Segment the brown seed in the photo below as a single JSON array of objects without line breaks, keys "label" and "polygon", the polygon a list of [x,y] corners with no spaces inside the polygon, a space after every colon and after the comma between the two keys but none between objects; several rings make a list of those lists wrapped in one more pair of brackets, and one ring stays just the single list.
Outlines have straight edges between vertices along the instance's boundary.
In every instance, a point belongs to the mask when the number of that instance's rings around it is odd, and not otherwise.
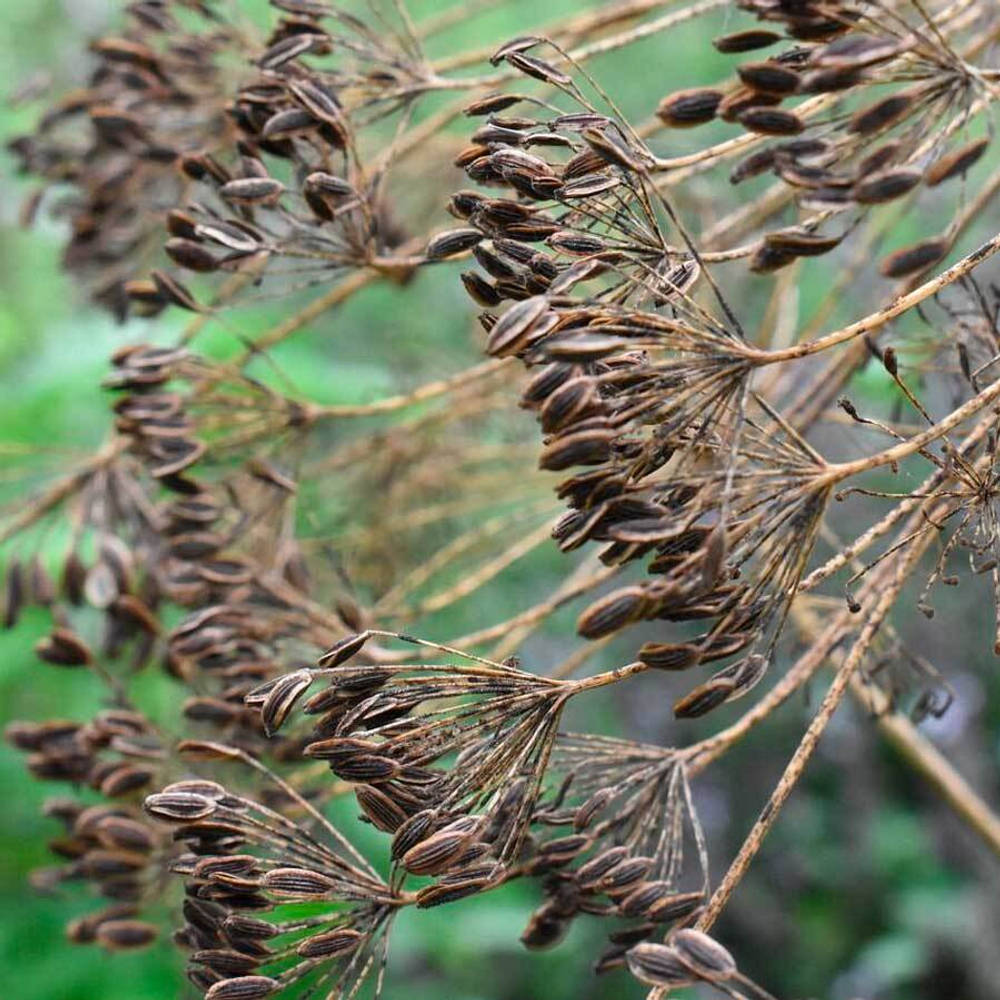
[{"label": "brown seed", "polygon": [[9,629],[16,625],[25,602],[25,591],[23,567],[20,561],[14,556],[8,565],[6,574],[5,601],[3,623],[3,627]]},{"label": "brown seed", "polygon": [[793,70],[778,63],[770,62],[749,63],[738,67],[737,72],[744,84],[757,91],[783,96],[793,94],[798,90],[800,82],[799,75]]},{"label": "brown seed", "polygon": [[396,801],[379,788],[371,785],[364,784],[358,786],[355,790],[355,794],[360,807],[376,828],[388,833],[395,833],[407,819],[407,813]]},{"label": "brown seed", "polygon": [[537,324],[548,309],[548,302],[544,296],[538,295],[517,303],[506,311],[490,332],[487,344],[487,352],[496,357],[505,357],[516,353],[530,337],[532,329]]},{"label": "brown seed", "polygon": [[280,677],[271,689],[261,707],[261,719],[265,733],[269,737],[279,730],[295,704],[312,684],[314,677],[310,670],[301,670]]},{"label": "brown seed", "polygon": [[336,891],[337,882],[323,873],[308,869],[287,867],[289,868],[276,868],[266,872],[260,881],[261,888],[283,897],[303,899],[326,896]]},{"label": "brown seed", "polygon": [[644,942],[631,949],[627,955],[627,964],[632,975],[645,985],[670,989],[693,985],[696,979],[680,960],[675,950],[666,945]]},{"label": "brown seed", "polygon": [[277,980],[264,976],[243,976],[220,981],[211,986],[205,995],[205,1000],[258,1000],[276,993],[281,989],[281,985]]},{"label": "brown seed", "polygon": [[245,177],[230,181],[221,186],[219,192],[220,196],[226,201],[238,204],[253,205],[269,205],[274,204],[279,200],[285,189],[283,184],[275,179],[267,177]]},{"label": "brown seed", "polygon": [[96,942],[111,951],[140,949],[148,946],[158,937],[158,930],[154,925],[136,920],[109,920],[98,925],[96,932]]},{"label": "brown seed", "polygon": [[902,168],[883,171],[875,175],[864,178],[855,185],[852,191],[854,199],[861,204],[881,204],[902,196],[918,185],[922,179],[922,174],[917,170]]},{"label": "brown seed", "polygon": [[736,689],[736,682],[730,678],[714,678],[695,688],[687,695],[676,701],[673,706],[675,718],[696,718],[702,716],[715,709],[729,699]]},{"label": "brown seed", "polygon": [[589,639],[596,639],[613,633],[641,618],[646,606],[646,594],[640,587],[630,586],[613,592],[593,603],[580,616],[577,623],[577,633]]},{"label": "brown seed", "polygon": [[867,135],[877,131],[889,128],[901,121],[910,111],[915,101],[914,95],[905,93],[891,95],[855,113],[848,126],[848,131],[860,135]]},{"label": "brown seed", "polygon": [[671,644],[646,643],[639,650],[638,659],[650,667],[656,669],[678,671],[688,669],[700,663],[701,653],[700,647],[693,643]]},{"label": "brown seed", "polygon": [[49,636],[40,640],[35,647],[36,655],[43,661],[54,665],[70,667],[84,666],[92,662],[92,655],[86,643],[74,633],[67,629],[55,628]]},{"label": "brown seed", "polygon": [[529,35],[515,37],[501,46],[490,56],[490,65],[497,66],[513,53],[523,52],[543,43],[544,39],[536,36]]},{"label": "brown seed", "polygon": [[149,795],[145,800],[145,809],[152,815],[162,819],[187,822],[204,818],[213,814],[216,809],[216,803],[206,796],[193,792],[177,791],[165,792]]},{"label": "brown seed", "polygon": [[713,46],[720,52],[728,54],[740,53],[770,46],[780,41],[782,37],[778,33],[766,30],[756,29],[750,29],[717,37],[712,41]]},{"label": "brown seed", "polygon": [[977,140],[973,140],[939,159],[926,170],[925,177],[925,183],[932,188],[947,180],[965,173],[982,157],[989,145],[989,139],[984,137]]},{"label": "brown seed", "polygon": [[736,116],[740,124],[749,131],[765,135],[774,135],[778,136],[799,134],[804,130],[805,124],[798,116],[791,112],[775,108],[761,107],[749,107]]},{"label": "brown seed", "polygon": [[296,949],[297,954],[306,958],[331,958],[350,954],[358,948],[364,939],[362,934],[351,928],[343,927],[321,934],[312,935],[305,939]]},{"label": "brown seed", "polygon": [[656,114],[667,125],[671,127],[683,128],[696,126],[712,120],[724,96],[721,91],[705,88],[680,91],[666,97],[660,102]]},{"label": "brown seed", "polygon": [[532,78],[557,86],[569,86],[572,82],[572,78],[560,71],[546,61],[523,54],[523,49],[506,53],[505,58],[509,64]]},{"label": "brown seed", "polygon": [[613,430],[596,427],[558,436],[545,446],[540,455],[539,467],[551,471],[561,471],[577,465],[597,465],[607,460],[611,453],[611,445],[617,435]]},{"label": "brown seed", "polygon": [[191,240],[179,238],[172,238],[165,243],[164,248],[166,252],[179,266],[191,271],[209,273],[217,269],[218,263],[215,257],[207,250],[199,244]]},{"label": "brown seed", "polygon": [[817,233],[811,233],[798,230],[783,230],[764,235],[764,240],[768,247],[781,253],[786,253],[798,257],[808,257],[819,256],[832,250],[838,246],[841,241],[842,236],[827,236]]},{"label": "brown seed", "polygon": [[950,241],[942,236],[918,242],[899,249],[883,258],[878,268],[882,275],[889,278],[900,278],[919,273],[937,263],[946,256],[950,248]]},{"label": "brown seed", "polygon": [[448,231],[437,235],[430,240],[425,250],[425,255],[429,261],[441,260],[468,251],[483,239],[483,235],[478,229],[466,228]]},{"label": "brown seed", "polygon": [[445,828],[421,841],[407,851],[401,858],[401,863],[406,870],[415,875],[437,875],[447,870],[459,857],[473,836],[473,832]]},{"label": "brown seed", "polygon": [[729,952],[708,935],[698,930],[683,928],[671,935],[671,943],[679,960],[701,978],[709,980],[724,980],[733,976],[737,970],[736,964]]}]

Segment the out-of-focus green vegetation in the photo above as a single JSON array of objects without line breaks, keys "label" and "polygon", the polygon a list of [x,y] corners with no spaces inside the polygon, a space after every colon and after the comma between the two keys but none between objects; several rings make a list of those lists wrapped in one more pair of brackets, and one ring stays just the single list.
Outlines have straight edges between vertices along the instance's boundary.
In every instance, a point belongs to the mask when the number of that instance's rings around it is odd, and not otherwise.
[{"label": "out-of-focus green vegetation", "polygon": [[[896,1000],[989,1000],[981,967],[968,942],[979,941],[998,959],[995,928],[1000,925],[1000,880],[994,860],[879,741],[877,733],[856,711],[839,714],[814,764],[720,927],[721,937],[739,954],[749,973],[781,997],[892,998]],[[0,441],[6,447],[94,447],[106,429],[107,405],[98,387],[109,351],[126,340],[149,336],[139,323],[122,329],[88,304],[59,269],[60,226],[43,215],[30,233],[16,227],[17,204],[28,188],[11,177],[11,159],[5,156],[0,182]],[[645,992],[622,973],[596,981],[588,968],[602,947],[600,929],[582,919],[559,949],[539,955],[525,953],[517,938],[536,900],[530,886],[516,885],[436,911],[404,913],[393,934],[387,996],[419,1000],[572,1000],[641,997]],[[0,959],[6,1000],[130,1000],[183,995],[179,956],[165,944],[143,954],[109,957],[96,948],[66,945],[62,925],[87,906],[85,900],[35,896],[27,884],[29,870],[48,863],[45,841],[56,829],[37,809],[49,789],[27,780],[19,758],[4,747],[0,752],[0,784],[6,796],[0,815]],[[475,353],[462,292],[451,271],[422,273],[407,289],[369,288],[334,316],[275,353],[282,372],[303,394],[336,403],[370,398],[395,378]],[[939,612],[955,625],[945,635],[916,623],[918,640],[957,686],[961,702],[936,734],[978,785],[996,782],[1000,700],[995,667],[980,641],[990,609],[984,592]],[[0,8],[0,91],[8,94],[41,68],[65,86],[86,73],[85,41],[113,18],[114,0],[11,0]],[[802,731],[806,707],[795,703],[750,738],[698,787],[716,866],[722,866],[737,848]],[[0,715],[3,720],[61,715],[84,719],[97,707],[99,695],[88,676],[41,666],[29,646],[45,630],[43,615],[32,612],[16,633],[0,633]],[[712,79],[720,59],[706,43],[717,22],[657,38],[593,66],[624,104],[651,106],[667,90]],[[668,743],[677,736],[658,677],[647,679],[594,709],[587,725]],[[509,577],[511,605],[522,588],[544,589],[557,571],[557,559],[548,551],[518,567]],[[489,40],[517,34],[534,6],[518,0],[475,22],[489,25]],[[2,114],[4,138],[31,127],[35,113],[29,105]],[[877,401],[887,382],[879,369],[861,374],[854,387],[861,397]],[[809,267],[802,301],[817,298],[826,280],[821,267]],[[151,676],[146,694],[153,702],[176,696],[169,682]],[[470,28],[460,25],[440,44],[471,45]],[[573,0],[546,4],[545,18],[580,6]],[[282,308],[269,303],[252,322],[266,325]],[[391,345],[396,370],[383,365]],[[253,14],[249,0],[231,0]]]}]

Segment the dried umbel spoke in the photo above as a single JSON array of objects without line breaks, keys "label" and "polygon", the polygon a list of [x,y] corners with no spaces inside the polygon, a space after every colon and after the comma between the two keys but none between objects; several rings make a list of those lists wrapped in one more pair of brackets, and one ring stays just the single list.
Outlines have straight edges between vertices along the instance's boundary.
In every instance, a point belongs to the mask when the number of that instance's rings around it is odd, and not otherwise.
[{"label": "dried umbel spoke", "polygon": [[[184,924],[175,939],[189,953],[187,976],[208,998],[311,994],[318,990],[328,997],[351,996],[373,973],[381,981],[389,928],[397,908],[406,902],[357,857],[345,851],[342,838],[313,811],[299,822],[211,781],[189,780],[173,784],[146,798],[146,812],[173,827],[173,837],[184,849],[171,868],[185,879]],[[189,747],[200,756],[240,754],[221,744]],[[286,785],[278,783],[301,807],[307,805]],[[304,917],[303,904],[310,904]]]},{"label": "dried umbel spoke", "polygon": [[[559,737],[553,756],[553,768],[567,777],[552,802],[544,802],[535,817],[540,826],[568,826],[572,833],[542,840],[528,864],[528,873],[544,877],[545,901],[534,913],[521,939],[528,948],[549,947],[560,938],[569,922],[579,914],[623,917],[638,924],[611,934],[609,950],[597,961],[596,971],[605,972],[623,965],[628,947],[646,938],[653,938],[672,925],[681,925],[696,919],[708,891],[708,863],[703,833],[693,805],[683,761],[673,750],[608,738],[571,734]],[[685,869],[685,845],[696,854],[698,877]]]},{"label": "dried umbel spoke", "polygon": [[538,797],[564,705],[580,686],[527,674],[514,665],[469,657],[458,663],[423,664],[395,663],[383,656],[373,666],[353,665],[349,660],[364,650],[363,636],[334,646],[315,669],[284,677],[251,693],[248,700],[259,705],[265,724],[278,726],[297,702],[308,715],[317,716],[303,756],[327,762],[334,776],[353,785],[362,814],[379,829],[392,834],[392,857],[404,873],[442,876],[436,886],[418,894],[418,905],[432,905],[495,885],[518,855]]}]

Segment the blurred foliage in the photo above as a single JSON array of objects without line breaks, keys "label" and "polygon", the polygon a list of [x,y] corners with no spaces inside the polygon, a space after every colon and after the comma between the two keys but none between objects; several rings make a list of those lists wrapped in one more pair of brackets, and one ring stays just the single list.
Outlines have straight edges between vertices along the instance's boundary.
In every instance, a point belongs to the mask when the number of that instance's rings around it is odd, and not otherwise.
[{"label": "blurred foliage", "polygon": [[[987,1000],[997,997],[1000,879],[994,859],[882,744],[873,726],[856,711],[840,712],[806,778],[720,926],[720,937],[740,955],[745,971],[781,997],[890,998],[897,1000]],[[5,153],[0,178],[0,440],[15,448],[95,446],[106,427],[106,405],[98,386],[109,352],[121,342],[152,336],[139,322],[123,329],[84,303],[59,269],[58,224],[42,216],[31,232],[17,227],[18,202],[27,194]],[[623,973],[596,980],[588,967],[601,948],[600,930],[581,919],[559,949],[539,955],[525,953],[517,938],[535,901],[531,887],[519,884],[439,910],[403,913],[393,936],[387,996],[419,1000],[572,1000],[642,997],[645,991]],[[35,895],[26,883],[29,870],[47,863],[46,840],[55,829],[37,810],[50,789],[25,780],[19,758],[0,748],[0,784],[9,795],[0,817],[0,956],[6,1000],[43,997],[47,1000],[165,998],[184,994],[179,957],[164,943],[146,954],[116,956],[64,943],[63,926],[78,904]],[[404,290],[383,286],[363,291],[334,316],[275,352],[281,374],[303,394],[328,402],[365,401],[443,360],[474,356],[477,347],[461,310],[444,307],[463,301],[462,288],[447,269],[423,273]],[[909,634],[959,689],[959,705],[931,730],[974,784],[995,795],[1000,754],[1000,693],[994,665],[973,638],[987,634],[989,609],[954,597],[941,616],[956,624],[945,633],[911,621]],[[11,95],[43,69],[63,87],[86,73],[84,43],[113,17],[114,0],[14,0],[0,6],[0,92]],[[732,856],[798,740],[809,705],[791,705],[726,759],[724,774],[708,774],[698,788],[717,866]],[[86,719],[100,696],[87,676],[38,665],[24,641],[45,631],[43,616],[32,612],[16,634],[0,633],[0,721],[57,714]],[[678,86],[711,79],[719,63],[706,39],[719,27],[717,21],[655,39],[628,53],[599,60],[593,68],[624,101],[646,92],[647,102]],[[628,731],[638,737],[666,742],[676,737],[658,676],[596,705],[585,722],[596,731]],[[542,591],[555,576],[559,557],[549,549],[518,564],[506,579],[512,608],[524,587]],[[486,20],[495,39],[518,33],[533,4],[498,4]],[[881,367],[858,375],[852,391],[869,404],[884,400],[889,382]],[[0,131],[5,139],[33,125],[31,104],[4,111]],[[150,701],[175,697],[169,681],[154,676],[144,680]],[[820,267],[807,269],[803,303],[819,296],[825,278]],[[461,23],[437,45],[473,44]],[[546,19],[580,5],[574,0],[546,4]],[[253,320],[263,328],[282,307],[268,303]],[[257,0],[231,0],[252,16]],[[528,653],[552,655],[541,639]],[[731,721],[723,710],[710,724],[713,728]],[[373,360],[391,355],[395,371]],[[154,336],[170,338],[162,322]],[[474,623],[449,621],[458,631]]]}]

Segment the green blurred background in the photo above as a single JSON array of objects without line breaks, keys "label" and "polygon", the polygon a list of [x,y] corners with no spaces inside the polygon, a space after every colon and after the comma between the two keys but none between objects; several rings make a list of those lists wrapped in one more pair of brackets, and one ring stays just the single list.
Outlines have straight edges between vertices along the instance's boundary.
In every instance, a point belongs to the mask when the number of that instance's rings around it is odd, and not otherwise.
[{"label": "green blurred background", "polygon": [[[871,721],[849,708],[839,713],[813,764],[718,930],[748,972],[780,997],[889,998],[901,1000],[996,1000],[1000,990],[1000,866],[883,743]],[[0,181],[0,440],[13,448],[0,453],[0,465],[17,466],[16,449],[95,446],[107,427],[107,405],[98,387],[110,351],[127,340],[153,336],[140,322],[122,328],[90,306],[59,269],[60,225],[42,215],[32,231],[17,228],[18,204],[31,187],[13,175],[13,161],[4,153]],[[601,949],[601,929],[581,918],[558,950],[528,955],[516,940],[537,898],[530,885],[516,885],[436,911],[403,914],[393,935],[387,996],[419,1000],[562,1000],[645,995],[625,973],[595,980],[588,968]],[[57,831],[37,810],[48,789],[27,780],[17,755],[0,748],[0,781],[7,797],[0,815],[0,950],[6,998],[131,1000],[186,995],[177,955],[165,944],[143,954],[116,956],[64,943],[63,924],[92,903],[77,896],[41,898],[26,885],[29,870],[48,863],[45,841]],[[405,291],[385,287],[366,290],[335,316],[277,352],[282,371],[304,394],[332,402],[356,401],[419,379],[420,372],[455,369],[477,355],[468,306],[452,270],[422,272]],[[945,630],[905,617],[906,635],[951,680],[959,700],[944,721],[923,727],[976,786],[996,802],[1000,756],[1000,688],[988,641],[991,610],[987,591],[970,588],[938,606]],[[41,69],[53,75],[58,89],[85,78],[85,42],[116,22],[113,0],[10,0],[0,8],[0,92],[8,94]],[[697,784],[699,804],[711,841],[716,876],[738,847],[803,730],[810,703],[791,704]],[[723,64],[707,42],[720,28],[722,17],[653,39],[593,66],[626,107],[651,108],[666,91],[711,80]],[[56,715],[87,718],[100,702],[89,677],[40,666],[29,650],[47,626],[43,614],[30,612],[15,633],[0,634],[0,721]],[[644,678],[580,722],[664,743],[692,739],[731,720],[737,710],[678,733],[660,680]],[[499,41],[537,23],[537,5],[515,0],[448,34],[441,47]],[[562,563],[547,549],[513,568],[498,599],[515,607],[527,592],[544,592]],[[887,385],[879,370],[861,373],[852,390],[872,407],[885,402]],[[33,127],[37,110],[22,106],[2,112],[3,138]],[[142,681],[149,704],[174,698],[170,682],[152,675]],[[801,296],[805,305],[822,290],[822,272],[811,270]],[[550,638],[532,647],[541,656],[559,657],[559,640]],[[545,20],[582,5],[563,1],[545,5]],[[282,307],[268,305],[251,322],[265,325]],[[743,303],[749,311],[762,294],[748,285]],[[175,318],[169,315],[155,336],[167,340]],[[238,4],[252,16],[260,2]],[[416,8],[431,11],[441,4],[427,0]]]}]

